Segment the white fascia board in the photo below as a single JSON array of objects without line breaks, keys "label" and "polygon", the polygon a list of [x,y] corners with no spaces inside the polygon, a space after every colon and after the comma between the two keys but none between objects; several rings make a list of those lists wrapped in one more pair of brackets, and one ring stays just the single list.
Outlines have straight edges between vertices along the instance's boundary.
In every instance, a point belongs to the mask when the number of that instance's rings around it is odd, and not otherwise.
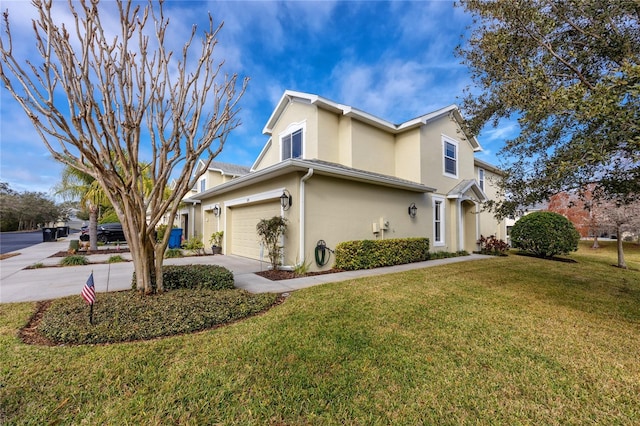
[{"label": "white fascia board", "polygon": [[313,104],[320,98],[316,95],[288,90],[286,90],[268,120],[263,130],[263,134],[271,136],[274,127],[279,118],[291,102],[295,100]]},{"label": "white fascia board", "polygon": [[474,158],[474,165],[502,176],[504,172],[496,166],[490,163],[489,163],[477,158]]}]

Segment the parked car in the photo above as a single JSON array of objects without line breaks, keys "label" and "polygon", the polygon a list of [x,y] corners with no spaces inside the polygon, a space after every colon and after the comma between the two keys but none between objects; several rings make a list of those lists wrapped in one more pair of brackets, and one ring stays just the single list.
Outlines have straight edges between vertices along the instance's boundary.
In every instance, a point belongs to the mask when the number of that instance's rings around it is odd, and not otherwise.
[{"label": "parked car", "polygon": [[[105,243],[120,241],[121,242],[126,242],[126,240],[123,229],[121,223],[106,223],[97,225],[97,238],[98,242]],[[89,232],[88,228],[82,227],[80,239],[82,241],[89,241]]]}]

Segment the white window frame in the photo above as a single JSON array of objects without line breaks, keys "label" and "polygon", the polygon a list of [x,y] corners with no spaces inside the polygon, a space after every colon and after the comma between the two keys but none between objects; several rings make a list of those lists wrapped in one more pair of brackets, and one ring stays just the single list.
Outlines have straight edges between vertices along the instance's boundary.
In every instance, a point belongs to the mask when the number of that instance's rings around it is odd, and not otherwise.
[{"label": "white window frame", "polygon": [[[291,123],[284,131],[279,134],[280,146],[280,162],[290,158],[304,158],[305,149],[306,131],[306,121],[296,123]],[[300,157],[295,157],[291,156],[286,158],[284,156],[284,139],[290,136],[300,131],[301,131],[302,138],[301,142],[300,153]]]},{"label": "white window frame", "polygon": [[[445,198],[438,196],[433,196],[432,199],[433,221],[433,246],[440,247],[445,246],[445,210]],[[437,228],[439,227],[439,231],[440,240],[436,239],[438,235]]]},{"label": "white window frame", "polygon": [[205,192],[206,188],[206,179],[202,179],[201,178],[199,188],[200,186],[200,193]]},{"label": "white window frame", "polygon": [[[442,134],[442,153],[443,175],[449,177],[458,179],[459,161],[459,146],[457,141]],[[455,158],[452,159],[455,161],[455,174],[447,172],[446,167],[446,163],[447,157],[446,153],[446,149],[447,143],[453,145],[455,150]]]},{"label": "white window frame", "polygon": [[483,168],[479,168],[478,171],[478,182],[479,186],[482,191],[485,191],[485,171]]}]

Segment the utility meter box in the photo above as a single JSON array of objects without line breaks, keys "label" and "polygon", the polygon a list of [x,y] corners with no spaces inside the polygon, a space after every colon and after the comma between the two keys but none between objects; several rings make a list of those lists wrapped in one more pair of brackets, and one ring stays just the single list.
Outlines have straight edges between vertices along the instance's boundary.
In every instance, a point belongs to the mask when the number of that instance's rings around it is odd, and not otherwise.
[{"label": "utility meter box", "polygon": [[389,229],[389,222],[386,218],[382,217],[380,217],[379,222],[379,226],[381,230],[385,230],[385,231]]}]

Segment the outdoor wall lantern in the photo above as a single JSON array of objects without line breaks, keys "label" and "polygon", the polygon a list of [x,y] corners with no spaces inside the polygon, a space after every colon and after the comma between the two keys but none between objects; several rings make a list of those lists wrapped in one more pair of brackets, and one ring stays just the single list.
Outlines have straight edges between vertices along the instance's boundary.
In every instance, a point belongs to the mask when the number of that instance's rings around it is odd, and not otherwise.
[{"label": "outdoor wall lantern", "polygon": [[408,213],[410,217],[415,218],[417,213],[417,208],[415,204],[416,203],[411,203],[409,207],[408,208]]},{"label": "outdoor wall lantern", "polygon": [[221,211],[220,207],[218,206],[220,205],[215,205],[213,209],[213,212],[214,216],[219,216]]},{"label": "outdoor wall lantern", "polygon": [[285,189],[280,197],[281,205],[284,211],[288,210],[291,207],[292,203],[292,197],[290,193]]}]

